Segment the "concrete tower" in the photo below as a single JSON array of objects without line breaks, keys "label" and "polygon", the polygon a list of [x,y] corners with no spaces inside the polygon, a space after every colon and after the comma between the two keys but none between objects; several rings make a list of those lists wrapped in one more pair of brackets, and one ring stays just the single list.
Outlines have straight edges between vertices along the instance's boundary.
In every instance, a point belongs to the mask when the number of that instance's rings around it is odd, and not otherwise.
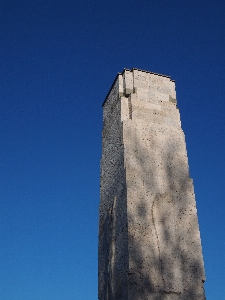
[{"label": "concrete tower", "polygon": [[99,300],[205,300],[203,283],[205,279],[201,244],[192,178],[190,178],[184,133],[181,128],[180,117],[177,105],[174,82],[167,76],[135,69],[124,70],[122,74],[118,74],[109,92],[103,105],[103,118],[104,122],[102,136],[101,183],[99,238]]}]

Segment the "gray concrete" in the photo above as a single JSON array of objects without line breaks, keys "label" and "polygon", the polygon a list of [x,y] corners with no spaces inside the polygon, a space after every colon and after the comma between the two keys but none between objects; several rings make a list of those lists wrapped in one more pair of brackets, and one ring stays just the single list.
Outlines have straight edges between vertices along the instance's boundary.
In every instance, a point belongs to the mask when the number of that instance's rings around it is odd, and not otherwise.
[{"label": "gray concrete", "polygon": [[126,70],[117,76],[103,105],[103,119],[101,171],[101,188],[99,236],[99,300],[178,300],[205,299],[203,283],[205,279],[201,245],[194,192],[192,179],[190,178],[184,133],[181,128],[180,116],[176,101],[175,84],[169,77],[136,69]]}]

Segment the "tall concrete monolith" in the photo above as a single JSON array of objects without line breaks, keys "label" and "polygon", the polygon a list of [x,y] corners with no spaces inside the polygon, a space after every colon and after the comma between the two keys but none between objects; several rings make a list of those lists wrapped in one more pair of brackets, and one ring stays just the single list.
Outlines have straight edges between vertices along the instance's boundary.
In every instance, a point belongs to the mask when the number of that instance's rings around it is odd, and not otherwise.
[{"label": "tall concrete monolith", "polygon": [[124,70],[122,74],[118,74],[105,100],[103,107],[102,153],[101,164],[101,190],[99,232],[99,300],[205,300],[203,283],[205,279],[201,244],[192,178],[190,178],[184,133],[181,128],[180,116],[177,104],[174,81],[167,76],[135,69]]}]

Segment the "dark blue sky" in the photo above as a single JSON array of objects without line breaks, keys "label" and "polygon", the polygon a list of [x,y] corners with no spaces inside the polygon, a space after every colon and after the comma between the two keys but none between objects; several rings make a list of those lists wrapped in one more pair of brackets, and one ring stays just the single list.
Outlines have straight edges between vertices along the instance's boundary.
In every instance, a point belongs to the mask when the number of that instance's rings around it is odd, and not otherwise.
[{"label": "dark blue sky", "polygon": [[1,213],[0,240],[0,299],[5,300],[97,300],[97,250],[100,158],[101,152],[102,104],[116,74],[126,68],[138,68],[172,76],[176,83],[177,97],[181,115],[182,127],[185,133],[191,174],[194,181],[207,281],[205,285],[207,300],[224,300],[225,290],[225,200],[225,126],[224,122],[225,106],[225,1],[194,0],[184,1],[140,0],[107,1],[37,0],[0,0],[0,161],[1,165],[0,182],[0,209]]}]

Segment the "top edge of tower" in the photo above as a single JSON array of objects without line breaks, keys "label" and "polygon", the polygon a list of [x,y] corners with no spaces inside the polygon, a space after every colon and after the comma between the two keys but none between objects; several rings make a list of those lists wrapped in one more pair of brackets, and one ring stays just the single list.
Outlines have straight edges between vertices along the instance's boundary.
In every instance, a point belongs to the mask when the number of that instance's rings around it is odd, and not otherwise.
[{"label": "top edge of tower", "polygon": [[[171,78],[171,76],[169,76],[157,73],[144,70],[136,68],[132,68],[131,70],[124,68],[124,70],[122,73],[124,73],[124,71],[130,71],[133,72],[131,71],[135,70],[151,74],[164,77],[169,78]],[[172,80],[170,81],[175,81],[173,80]]]},{"label": "top edge of tower", "polygon": [[117,80],[119,75],[123,75],[126,71],[131,72],[135,71],[134,70],[146,73],[151,74],[158,76],[163,77],[170,79],[170,81],[175,82],[175,80],[173,80],[172,81],[171,76],[161,74],[154,72],[152,72],[136,68],[132,68],[131,70],[129,69],[124,68],[122,72],[118,72],[118,73],[115,78],[110,88],[108,93],[107,94],[103,103],[102,105],[103,107],[113,87]]}]

